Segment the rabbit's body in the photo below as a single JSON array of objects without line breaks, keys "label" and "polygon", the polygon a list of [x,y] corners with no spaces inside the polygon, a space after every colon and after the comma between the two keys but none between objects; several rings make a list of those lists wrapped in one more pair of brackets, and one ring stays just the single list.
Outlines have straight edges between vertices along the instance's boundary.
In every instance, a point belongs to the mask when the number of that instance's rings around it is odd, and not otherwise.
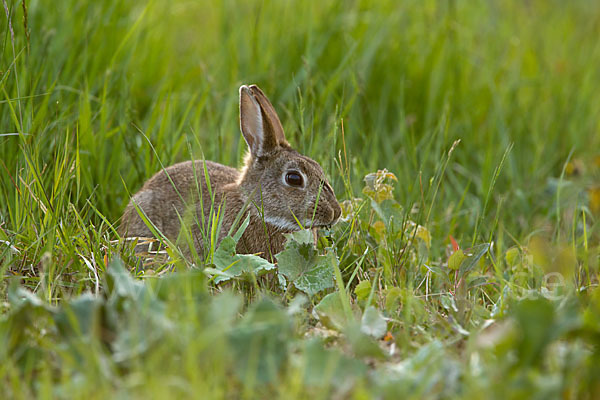
[{"label": "rabbit's body", "polygon": [[[240,225],[250,213],[250,221],[237,246],[237,253],[256,253],[270,260],[283,249],[285,238],[284,233],[299,230],[300,224],[304,227],[316,227],[334,224],[342,212],[320,166],[313,160],[300,154],[291,148],[285,139],[280,122],[271,104],[256,86],[241,86],[240,91],[240,125],[250,151],[243,168],[239,170],[210,161],[188,161],[171,166],[155,174],[132,199],[124,213],[120,229],[122,236],[149,237],[155,236],[140,217],[134,203],[163,235],[180,246],[185,255],[189,255],[191,250],[183,238],[181,221],[189,229],[196,252],[202,255],[205,239],[210,237],[212,218],[221,206],[222,221],[217,245],[230,230],[237,219]],[[210,191],[205,178],[205,168],[209,179]]]},{"label": "rabbit's body", "polygon": [[[242,210],[245,201],[236,189],[241,172],[234,168],[210,161],[197,160],[179,163],[169,167],[153,176],[132,199],[164,236],[175,242],[181,230],[181,219],[188,223],[197,252],[203,247],[203,237],[200,227],[202,223],[202,214],[207,215],[211,209],[212,200],[206,184],[204,169],[205,164],[214,197],[213,210],[223,205],[225,210]],[[269,243],[271,249],[270,253],[274,255],[283,248],[285,231],[270,224],[262,224],[261,217],[251,213],[250,222],[237,246],[237,252],[243,254],[264,253],[264,243]],[[139,216],[135,207],[131,202],[124,212],[122,233],[136,237],[153,237],[152,232]],[[218,243],[228,233],[234,221],[229,218],[223,220]],[[188,246],[182,245],[183,254],[190,255],[190,250]],[[209,232],[210,221],[207,217],[205,221],[205,232]],[[240,220],[243,221],[252,208],[248,208]],[[191,209],[196,211],[195,215],[188,214]],[[177,192],[173,190],[173,185],[177,188]],[[202,202],[198,193],[202,193]]]}]

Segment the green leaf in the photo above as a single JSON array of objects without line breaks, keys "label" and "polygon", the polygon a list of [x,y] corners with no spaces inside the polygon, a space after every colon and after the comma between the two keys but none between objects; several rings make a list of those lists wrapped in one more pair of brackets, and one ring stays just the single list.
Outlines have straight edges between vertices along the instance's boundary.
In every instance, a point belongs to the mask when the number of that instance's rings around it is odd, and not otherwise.
[{"label": "green leaf", "polygon": [[229,292],[223,292],[212,297],[206,317],[206,322],[210,324],[212,330],[220,326],[224,331],[229,330],[231,326],[238,316],[242,305],[242,300],[237,294]]},{"label": "green leaf", "polygon": [[423,266],[443,280],[446,284],[450,285],[451,283],[450,279],[449,279],[447,271],[446,271],[441,268],[437,266],[435,266],[423,264]]},{"label": "green leaf", "polygon": [[228,334],[235,358],[234,368],[241,381],[256,381],[263,383],[276,381],[288,355],[288,348],[291,341],[292,331],[291,319],[287,316],[286,312],[270,300],[265,298],[254,304],[251,307],[238,326]]},{"label": "green leaf", "polygon": [[213,262],[217,271],[208,270],[208,272],[213,272],[216,276],[213,281],[217,283],[229,280],[236,277],[239,277],[245,274],[250,274],[259,275],[268,271],[275,269],[275,265],[264,259],[258,256],[245,254],[244,255],[236,254],[236,242],[234,238],[230,237],[225,237],[221,242],[213,257]]},{"label": "green leaf", "polygon": [[351,324],[344,332],[352,348],[352,350],[357,357],[370,357],[378,359],[382,359],[386,357],[383,351],[370,335],[363,332],[362,327],[357,324]]},{"label": "green leaf", "polygon": [[392,199],[387,199],[379,203],[373,200],[372,199],[371,205],[375,212],[384,223],[387,231],[396,234],[401,231],[404,219],[403,209],[402,206]]},{"label": "green leaf", "polygon": [[331,329],[334,329],[340,331],[344,329],[348,322],[343,307],[339,292],[335,292],[327,295],[321,301],[313,310],[313,315],[320,320],[323,325]]},{"label": "green leaf", "polygon": [[468,257],[461,263],[459,271],[459,278],[463,277],[471,271],[477,264],[484,254],[488,251],[490,247],[490,243],[486,243],[477,245],[470,249],[466,255]]},{"label": "green leaf", "polygon": [[333,384],[337,388],[346,388],[355,380],[363,376],[367,371],[366,365],[360,361],[346,356],[340,351],[336,349],[326,349],[320,339],[310,339],[304,346],[305,363],[304,374],[304,384],[310,386],[324,387],[326,388]]},{"label": "green leaf", "polygon": [[387,311],[392,312],[396,311],[400,303],[402,295],[402,290],[397,287],[392,287],[387,289],[386,293],[385,306]]},{"label": "green leaf", "polygon": [[534,300],[528,299],[519,302],[514,305],[514,317],[517,323],[519,330],[519,339],[518,347],[519,355],[518,362],[523,365],[541,363],[543,351],[557,336],[557,330],[555,325],[556,313],[553,304],[549,301],[543,298],[539,298]]},{"label": "green leaf", "polygon": [[447,294],[440,296],[441,305],[447,310],[453,312],[458,312],[458,309],[455,301],[454,296]]},{"label": "green leaf", "polygon": [[313,235],[312,230],[306,229],[298,231],[292,233],[284,234],[287,239],[288,243],[293,242],[295,242],[301,244],[313,244]]},{"label": "green leaf", "polygon": [[506,251],[505,256],[506,263],[511,266],[515,264],[518,259],[520,252],[518,247],[512,247]]},{"label": "green leaf", "polygon": [[462,249],[459,249],[456,251],[449,257],[448,262],[448,268],[452,270],[457,270],[461,267],[460,266],[465,259],[466,257]]},{"label": "green leaf", "polygon": [[378,309],[373,306],[368,306],[365,311],[362,318],[361,323],[361,331],[364,333],[377,339],[379,339],[383,337],[387,331],[387,322],[381,314]]},{"label": "green leaf", "polygon": [[467,287],[469,290],[474,288],[477,287],[482,286],[488,283],[489,282],[489,278],[485,276],[475,276],[471,278],[469,278]]},{"label": "green leaf", "polygon": [[140,282],[135,280],[124,266],[123,262],[119,259],[115,259],[110,262],[107,270],[107,274],[105,275],[108,298],[113,300],[119,298],[127,298],[138,299],[145,293],[145,286]]},{"label": "green leaf", "polygon": [[298,242],[293,238],[288,243],[285,250],[276,255],[278,263],[278,271],[287,278],[287,280],[293,283],[296,288],[311,296],[324,290],[334,286],[334,272],[330,260],[325,256],[318,255],[311,242]]},{"label": "green leaf", "polygon": [[371,289],[372,286],[370,281],[369,280],[365,280],[363,281],[362,281],[355,287],[354,292],[357,298],[357,300],[361,301],[365,301],[368,299]]},{"label": "green leaf", "polygon": [[7,355],[15,356],[15,360],[21,359],[30,348],[30,343],[37,341],[41,334],[42,330],[54,331],[54,321],[55,309],[41,301],[35,294],[19,286],[13,281],[8,291],[8,299],[12,306],[7,315],[0,315],[0,360],[4,360]]},{"label": "green leaf", "polygon": [[80,296],[64,304],[55,317],[56,324],[63,336],[76,336],[92,334],[99,329],[100,323],[102,303],[101,299],[89,293],[85,293]]}]

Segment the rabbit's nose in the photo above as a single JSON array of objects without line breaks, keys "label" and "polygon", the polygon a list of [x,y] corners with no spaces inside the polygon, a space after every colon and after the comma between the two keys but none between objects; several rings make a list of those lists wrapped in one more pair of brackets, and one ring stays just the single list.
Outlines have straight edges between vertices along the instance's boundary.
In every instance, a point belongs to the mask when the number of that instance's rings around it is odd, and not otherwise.
[{"label": "rabbit's nose", "polygon": [[323,188],[329,198],[328,201],[332,210],[332,219],[330,223],[333,224],[338,220],[341,215],[341,208],[338,202],[332,187],[326,181],[322,181]]}]

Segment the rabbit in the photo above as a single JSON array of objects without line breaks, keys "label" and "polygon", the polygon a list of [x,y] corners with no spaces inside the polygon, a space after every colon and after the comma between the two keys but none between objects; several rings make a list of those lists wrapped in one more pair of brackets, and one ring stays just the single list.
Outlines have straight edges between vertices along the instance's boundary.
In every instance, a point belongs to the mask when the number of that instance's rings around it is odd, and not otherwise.
[{"label": "rabbit", "polygon": [[[314,228],[330,226],[337,222],[341,214],[341,208],[321,166],[313,160],[299,153],[290,146],[285,137],[283,128],[275,109],[261,90],[255,85],[242,85],[239,90],[240,128],[248,147],[248,152],[240,170],[214,162],[201,160],[182,162],[161,170],[145,183],[139,192],[134,195],[124,212],[119,232],[122,237],[150,237],[154,236],[138,212],[138,207],[161,234],[179,246],[185,256],[190,256],[192,249],[182,237],[177,240],[182,230],[181,220],[192,235],[195,252],[202,258],[206,238],[213,220],[211,213],[215,214],[220,205],[222,218],[220,233],[217,239],[217,246],[232,228],[236,229],[249,216],[249,224],[237,244],[236,251],[240,254],[257,254],[274,263],[274,255],[284,250],[285,234],[305,228]],[[209,177],[207,186],[205,174]]]}]

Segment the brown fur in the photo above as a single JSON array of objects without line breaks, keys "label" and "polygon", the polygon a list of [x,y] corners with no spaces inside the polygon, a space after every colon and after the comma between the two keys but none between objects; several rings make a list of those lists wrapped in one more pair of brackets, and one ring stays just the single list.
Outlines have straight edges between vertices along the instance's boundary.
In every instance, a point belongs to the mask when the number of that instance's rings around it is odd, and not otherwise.
[{"label": "brown fur", "polygon": [[[133,196],[123,215],[120,230],[121,236],[152,237],[152,233],[140,217],[134,203],[140,208],[154,225],[165,237],[174,242],[189,256],[192,250],[179,237],[182,230],[181,219],[191,232],[196,252],[202,257],[204,245],[203,232],[210,232],[212,218],[210,212],[212,202],[214,214],[222,206],[222,224],[217,243],[228,233],[241,210],[245,208],[238,225],[250,214],[250,222],[237,246],[237,252],[243,254],[256,253],[269,260],[282,249],[285,241],[284,233],[299,230],[296,218],[307,228],[334,224],[342,213],[334,193],[319,164],[293,150],[286,141],[282,126],[272,105],[259,88],[253,85],[240,87],[240,128],[249,147],[249,154],[241,171],[210,161],[189,161],[177,164],[160,171],[147,181],[139,192]],[[303,188],[293,187],[286,183],[285,174],[291,171],[305,176]],[[205,177],[205,165],[214,198],[214,204],[211,199]]]}]

